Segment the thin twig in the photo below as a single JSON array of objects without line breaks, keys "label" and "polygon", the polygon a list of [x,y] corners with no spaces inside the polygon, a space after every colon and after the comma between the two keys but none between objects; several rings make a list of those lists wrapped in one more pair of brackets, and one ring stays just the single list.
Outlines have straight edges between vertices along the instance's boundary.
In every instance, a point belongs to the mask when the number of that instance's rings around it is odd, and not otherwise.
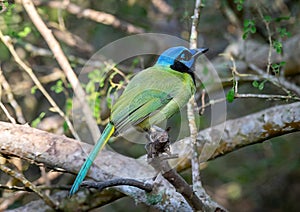
[{"label": "thin twig", "polygon": [[62,70],[61,70],[57,68],[53,68],[51,73],[46,75],[42,76],[39,77],[39,81],[44,84],[47,84],[61,79],[62,81],[66,82],[65,76]]},{"label": "thin twig", "polygon": [[202,107],[198,108],[200,116],[201,115],[203,115],[205,111],[205,106],[204,108],[205,102],[205,93],[206,95],[205,89],[202,90],[201,99],[201,106]]},{"label": "thin twig", "polygon": [[[240,76],[236,75],[235,78],[237,80],[240,82],[248,82],[264,80],[268,80],[269,78],[270,77],[266,78],[263,76],[256,75],[250,74],[246,75],[248,76]],[[221,81],[223,86],[226,85],[230,85],[228,84],[232,85],[232,80],[233,82],[234,77],[227,77],[225,78],[221,78]]]},{"label": "thin twig", "polygon": [[[30,43],[15,39],[12,40],[12,41],[17,44],[21,45],[25,50],[30,52],[32,56],[40,56],[53,57],[53,53],[50,50],[36,46]],[[104,62],[93,60],[89,60],[70,54],[67,55],[67,59],[74,63],[82,65],[86,65],[87,64],[91,66],[98,67],[105,65],[102,63]]]},{"label": "thin twig", "polygon": [[[130,82],[129,81],[128,77],[121,71],[116,67],[116,65],[108,61],[90,60],[89,60],[73,55],[68,54],[67,57],[71,62],[81,65],[87,65],[94,67],[103,67],[104,64],[107,68],[107,70],[111,70],[110,69],[116,72],[123,77],[126,83]],[[18,44],[22,45],[24,48],[26,50],[30,52],[35,56],[44,56],[53,57],[53,53],[47,49],[42,48],[35,46],[30,43],[26,43],[22,41],[17,40],[13,40],[13,42],[15,42]],[[40,81],[42,81],[42,78],[49,78],[45,76],[46,77],[40,77]]]},{"label": "thin twig", "polygon": [[53,99],[45,89],[36,76],[31,68],[24,63],[15,50],[13,44],[12,46],[11,40],[9,36],[5,36],[3,35],[1,29],[0,31],[0,38],[9,50],[15,60],[19,65],[30,77],[38,88],[46,98],[49,102],[51,105],[60,116],[63,117],[67,124],[74,137],[79,140],[80,139],[75,130],[69,119],[59,107]]},{"label": "thin twig", "polygon": [[162,14],[167,15],[171,15],[174,11],[174,9],[168,4],[167,3],[165,0],[151,0],[152,3],[154,7],[156,7]]},{"label": "thin twig", "polygon": [[283,99],[284,100],[298,100],[299,102],[300,98],[298,97],[289,96],[281,95],[277,95],[261,94],[243,94],[237,93],[236,95],[235,93],[235,98],[257,98],[273,100]]},{"label": "thin twig", "polygon": [[[36,186],[37,189],[42,190],[56,190],[54,189],[61,190],[68,190],[72,187],[69,185],[51,185],[53,186],[47,185],[49,186],[45,185],[39,185],[41,186]],[[3,189],[11,190],[14,191],[18,191],[33,192],[35,192],[30,189],[30,188],[27,187],[15,186],[4,185],[0,184],[0,188]]]},{"label": "thin twig", "polygon": [[[195,119],[195,114],[194,112],[197,107],[194,97],[192,97],[187,105],[190,134],[190,143],[192,147],[191,165],[192,169],[193,195],[189,197],[193,197],[190,201],[186,198],[192,206],[196,206],[201,207],[201,211],[225,211],[223,208],[213,201],[211,199],[204,189],[202,185],[200,174],[200,164],[198,151],[197,138],[198,134]],[[194,13],[192,17],[192,24],[190,38],[190,48],[197,48],[197,40],[198,36],[197,29],[200,17],[200,9],[202,2],[201,0],[196,0],[195,3]],[[171,174],[171,178],[170,180],[174,179],[175,175],[177,174],[175,170],[170,170],[170,172],[166,172],[164,176],[166,178],[168,178],[167,174]],[[185,181],[182,183],[186,183]],[[185,195],[185,193],[182,194]]]},{"label": "thin twig", "polygon": [[283,81],[281,82],[286,84],[284,85],[290,88],[292,88],[297,91],[297,85],[293,86],[293,84],[289,82],[287,82],[284,78],[278,77],[273,77],[272,75],[264,73],[264,71],[259,68],[255,65],[253,64],[249,64],[250,69],[251,68],[259,74],[262,75],[259,77],[265,78],[265,80],[270,82],[274,85],[280,88],[288,94],[286,95],[278,95],[258,94],[239,94],[238,91],[238,83],[239,81],[237,77],[245,77],[254,76],[250,74],[241,74],[237,71],[235,62],[234,58],[230,55],[230,59],[232,62],[232,68],[231,66],[232,73],[232,77],[234,89],[235,98],[248,98],[246,97],[253,98],[257,97],[255,98],[276,99],[284,99],[288,100],[290,99],[295,100],[299,100],[300,98],[293,95],[291,93],[288,89],[281,85],[280,81],[279,83],[279,78]]},{"label": "thin twig", "polygon": [[139,188],[147,192],[151,192],[153,188],[153,185],[148,183],[143,182],[133,179],[119,178],[121,179],[116,179],[110,180],[103,182],[98,182],[84,181],[82,184],[82,186],[84,186],[88,188],[95,188],[101,191],[106,188],[110,187],[123,185],[132,186]]},{"label": "thin twig", "polygon": [[34,0],[35,5],[46,5],[52,8],[60,8],[64,9],[70,13],[75,15],[79,18],[85,18],[105,25],[109,25],[115,28],[121,29],[122,30],[130,34],[135,34],[142,33],[146,32],[142,28],[135,26],[132,24],[122,20],[113,15],[103,12],[98,11],[91,9],[85,9],[73,3],[64,4],[62,1],[45,1],[43,2],[39,0]]},{"label": "thin twig", "polygon": [[242,26],[241,22],[233,10],[229,7],[228,2],[229,1],[221,1],[221,6],[220,8],[224,15],[229,21],[232,24],[236,27],[236,33],[237,37],[241,37],[242,33]]},{"label": "thin twig", "polygon": [[[82,39],[78,36],[74,34],[66,29],[61,27],[61,25],[54,22],[48,22],[47,25],[52,31],[55,37],[60,41],[71,47],[75,48],[80,52],[84,53],[86,57],[90,57],[94,50],[93,46]],[[70,0],[66,0],[68,1]]]},{"label": "thin twig", "polygon": [[[23,195],[27,194],[29,192],[23,191],[17,191],[15,192],[14,192],[10,195],[6,196],[6,197],[1,199],[0,210],[1,211],[5,211],[8,207],[16,202],[16,200],[20,199]],[[4,188],[5,190],[5,187]]]},{"label": "thin twig", "polygon": [[0,67],[0,83],[5,91],[6,93],[9,104],[14,108],[16,117],[18,122],[22,124],[25,124],[26,122],[22,112],[22,109],[15,99],[10,86],[8,82],[3,74],[1,67],[1,64]]},{"label": "thin twig", "polygon": [[268,79],[268,81],[269,81],[286,92],[286,93],[290,93],[289,90],[290,90],[294,91],[300,98],[300,87],[293,83],[288,81],[282,77],[277,77],[270,75],[266,74],[264,71],[254,64],[251,63],[247,65],[254,71],[260,75],[260,77],[263,77],[264,79]]},{"label": "thin twig", "polygon": [[235,61],[233,57],[231,55],[230,58],[232,62],[232,68],[231,66],[232,71],[233,79],[234,93],[238,93],[238,84],[239,82],[236,77],[239,76],[244,76],[237,71],[237,70]]},{"label": "thin twig", "polygon": [[[187,108],[187,114],[189,123],[190,135],[192,150],[193,151],[191,156],[192,172],[193,189],[196,193],[202,189],[202,185],[200,177],[200,172],[199,155],[197,149],[197,128],[195,118],[195,108],[197,108],[195,100],[193,96],[188,103]],[[200,12],[201,0],[196,0],[195,3],[194,13],[192,17],[192,22],[190,38],[190,48],[196,48],[197,46],[197,41],[198,37],[197,28],[199,22],[200,16]]]},{"label": "thin twig", "polygon": [[[98,139],[100,135],[97,124],[87,103],[85,93],[81,86],[79,81],[70,64],[60,46],[60,45],[46,25],[41,18],[31,0],[23,0],[22,2],[25,9],[28,15],[34,24],[45,40],[52,52],[57,61],[64,72],[67,78],[71,85],[74,92],[82,107],[81,107],[85,117],[86,123],[94,141]],[[77,135],[77,136],[79,140],[79,136]]]},{"label": "thin twig", "polygon": [[268,57],[267,62],[268,60],[267,67],[267,74],[270,74],[270,70],[272,63],[272,54],[273,44],[271,32],[270,27],[270,22],[265,19],[261,10],[261,7],[257,5],[257,7],[256,5],[259,14],[265,25],[268,35],[269,48],[268,53]]},{"label": "thin twig", "polygon": [[[5,210],[12,204],[25,195],[29,192],[33,192],[32,191],[25,187],[23,187],[9,186],[12,188],[6,188],[7,185],[0,185],[0,187],[3,187],[4,189],[19,190],[19,191],[13,193],[13,195],[5,197],[5,199],[0,205],[0,211]],[[59,172],[52,172],[52,171],[47,173],[47,179],[52,180],[53,180],[60,176],[62,174]],[[54,189],[64,189],[63,187],[61,186],[36,186],[37,188],[41,190],[45,189],[49,190]],[[35,185],[39,184],[43,184],[45,183],[45,179],[42,177],[41,177],[38,179],[31,183]],[[66,190],[70,190],[70,186],[64,186],[67,187]]]},{"label": "thin twig", "polygon": [[12,117],[4,105],[0,99],[0,107],[3,111],[7,117],[9,119],[11,123],[16,124],[16,120]]},{"label": "thin twig", "polygon": [[51,207],[51,208],[56,209],[58,208],[58,203],[53,201],[48,195],[46,195],[39,190],[36,186],[29,181],[20,173],[13,170],[2,164],[0,164],[0,170],[1,170],[11,176],[15,179],[16,179],[23,183],[25,187],[33,191],[34,192],[45,201],[45,203]]},{"label": "thin twig", "polygon": [[216,105],[215,104],[223,102],[227,100],[226,98],[223,98],[219,99],[213,100],[215,99],[211,100],[208,101],[210,102],[203,104],[205,105],[201,105],[198,109],[201,110],[199,111],[204,110],[202,109],[212,105]]}]

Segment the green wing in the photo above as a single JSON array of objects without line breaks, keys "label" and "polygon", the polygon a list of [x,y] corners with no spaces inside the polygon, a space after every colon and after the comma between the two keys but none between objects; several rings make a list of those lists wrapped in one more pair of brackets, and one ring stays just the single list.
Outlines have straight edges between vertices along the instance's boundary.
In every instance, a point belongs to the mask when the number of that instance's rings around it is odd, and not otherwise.
[{"label": "green wing", "polygon": [[114,105],[112,109],[111,120],[114,124],[118,132],[121,132],[122,130],[132,126],[139,126],[143,128],[149,128],[148,120],[151,124],[155,124],[171,116],[182,107],[184,106],[194,92],[194,85],[191,78],[188,74],[181,73],[165,67],[159,66],[153,66],[137,74],[129,83],[121,96]]},{"label": "green wing", "polygon": [[168,96],[168,93],[156,90],[151,89],[140,91],[137,93],[135,89],[125,95],[123,94],[121,99],[119,99],[116,105],[112,111],[112,121],[116,127],[119,132],[129,127],[138,125],[141,122],[148,118],[151,114],[160,109],[169,102],[173,98],[170,96]]}]

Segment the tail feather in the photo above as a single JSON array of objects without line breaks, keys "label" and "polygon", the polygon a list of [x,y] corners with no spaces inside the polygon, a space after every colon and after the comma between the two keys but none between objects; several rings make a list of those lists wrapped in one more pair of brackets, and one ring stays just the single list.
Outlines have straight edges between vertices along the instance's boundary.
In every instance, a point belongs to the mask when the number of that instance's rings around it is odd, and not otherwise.
[{"label": "tail feather", "polygon": [[91,152],[85,162],[82,166],[75,180],[69,193],[69,196],[71,196],[77,192],[80,186],[80,185],[86,176],[93,162],[98,154],[103,148],[113,133],[114,133],[115,129],[114,125],[112,123],[108,123],[101,136],[99,139]]}]

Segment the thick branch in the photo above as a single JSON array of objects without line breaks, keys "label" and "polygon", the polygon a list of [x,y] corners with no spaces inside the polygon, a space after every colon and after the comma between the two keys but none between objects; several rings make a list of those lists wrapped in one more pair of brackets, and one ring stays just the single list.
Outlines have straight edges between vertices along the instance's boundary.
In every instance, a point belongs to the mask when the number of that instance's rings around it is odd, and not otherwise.
[{"label": "thick branch", "polygon": [[[62,168],[71,173],[77,173],[88,154],[93,146],[62,136],[60,136],[38,130],[25,125],[15,125],[4,122],[0,122],[0,154],[16,156],[40,163],[44,163],[49,167],[58,168]],[[120,155],[116,153],[108,151],[102,151],[98,158],[95,160],[94,164],[91,168],[88,176],[93,179],[99,181],[104,181],[122,177],[123,178],[129,178],[140,179],[143,181],[150,180],[157,174],[152,167],[146,164],[146,161],[140,161]],[[156,189],[152,195],[155,195],[163,193],[165,200],[153,206],[157,209],[162,210],[166,209],[171,211],[178,210],[183,211],[190,210],[190,207],[182,197],[165,179],[161,179],[155,181],[156,185]],[[149,204],[148,197],[141,189],[129,186],[121,186],[116,189],[129,196],[139,202]]]},{"label": "thick branch", "polygon": [[[197,140],[201,142],[198,146],[198,151],[201,152],[200,157],[201,162],[221,156],[229,153],[245,146],[246,146],[262,142],[272,138],[298,131],[300,131],[300,102],[296,102],[294,103],[277,106],[252,114],[232,120],[227,120],[225,127],[224,132],[218,129],[222,129],[221,125],[206,129],[199,132]],[[182,161],[177,168],[178,170],[190,167],[188,160],[182,160],[182,158],[190,154],[191,150],[185,147],[189,144],[189,139],[187,138],[175,143],[172,147],[172,153],[178,153]],[[206,155],[206,149],[216,149],[212,155]],[[222,137],[220,141],[213,139],[216,137],[218,138],[221,133]],[[176,164],[179,161],[175,161]]]},{"label": "thick branch", "polygon": [[[225,131],[219,146],[211,158],[214,158],[233,151],[239,148],[271,139],[271,138],[298,131],[300,131],[300,101],[292,104],[277,106],[263,111],[258,113],[249,115],[238,119],[228,121],[226,124]],[[197,137],[201,139],[202,135],[206,133],[201,134]],[[214,144],[212,140],[210,140],[210,144]]]},{"label": "thick branch", "polygon": [[[86,192],[84,196],[83,191],[77,196],[70,199],[67,198],[68,192],[66,191],[61,191],[57,192],[51,196],[54,200],[60,202],[59,208],[63,211],[77,211],[88,211],[94,208],[99,208],[97,207],[103,206],[123,197],[124,195],[118,191],[114,191],[110,190],[106,190],[102,192],[93,192],[95,193]],[[29,203],[21,207],[14,210],[8,210],[11,211],[35,211],[44,212],[53,211],[49,206],[45,205],[44,201],[40,200],[36,200]]]},{"label": "thick branch", "polygon": [[198,211],[200,210],[204,211],[205,206],[202,201],[193,190],[193,188],[173,169],[169,166],[168,162],[164,160],[164,161],[159,162],[161,166],[159,170],[163,171],[162,175],[175,187],[176,191],[177,191],[182,194],[187,201],[193,208],[193,209]]},{"label": "thick branch", "polygon": [[[300,130],[300,102],[278,106],[237,119],[227,121],[224,133],[219,131],[217,127],[203,130],[198,133],[198,141],[206,141],[201,145],[199,145],[199,150],[207,148],[215,148],[216,150],[213,155],[207,155],[202,151],[200,155],[202,159],[214,158],[226,154],[244,146],[261,142],[271,138]],[[25,125],[15,125],[4,122],[0,122],[0,154],[13,155],[40,163],[45,163],[48,167],[62,168],[69,172],[74,173],[78,170],[85,159],[92,146],[75,140],[41,131]],[[90,171],[88,176],[98,181],[102,181],[118,177],[140,179],[144,180],[153,177],[156,173],[151,166],[146,163],[145,157],[138,160],[132,159],[113,152],[103,151],[96,160]],[[166,197],[164,201],[155,205],[156,209],[187,209],[189,207],[185,200],[176,192],[174,188],[163,179],[156,184],[160,192],[169,189]],[[177,168],[179,170],[187,167],[189,163],[187,159],[186,155],[191,153],[185,147],[189,141],[189,137],[175,143],[172,147],[172,153],[179,153],[181,162]],[[117,189],[137,200],[147,204],[147,199],[144,191],[138,189],[122,186]],[[219,143],[214,140],[214,135],[218,133],[223,134],[222,139]],[[174,206],[171,200],[176,200],[178,204]]]}]

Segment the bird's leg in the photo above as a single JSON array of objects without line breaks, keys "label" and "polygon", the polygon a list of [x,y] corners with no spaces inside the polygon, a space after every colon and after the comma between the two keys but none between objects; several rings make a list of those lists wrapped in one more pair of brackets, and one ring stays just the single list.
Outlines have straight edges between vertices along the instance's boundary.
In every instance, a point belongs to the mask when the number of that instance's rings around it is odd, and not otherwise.
[{"label": "bird's leg", "polygon": [[[170,144],[168,132],[171,129],[169,128],[165,130],[164,130],[156,126],[154,126],[150,128],[147,135],[147,138],[149,141],[146,145],[145,147],[147,152],[148,160],[159,157],[163,160],[173,158],[178,156],[176,155],[177,156],[171,154],[170,149]],[[165,157],[167,156],[162,154],[164,153],[167,153],[168,157]]]},{"label": "bird's leg", "polygon": [[[157,174],[162,173],[160,172],[165,172],[165,170],[170,170],[171,168],[167,160],[170,159],[178,158],[178,154],[171,154],[170,149],[170,144],[168,132],[171,129],[169,128],[166,130],[160,128],[156,126],[154,126],[147,130],[146,138],[148,139],[148,143],[144,146],[147,152],[147,159],[149,164],[157,171],[158,171]],[[156,181],[155,180],[158,175],[152,180]]]}]

